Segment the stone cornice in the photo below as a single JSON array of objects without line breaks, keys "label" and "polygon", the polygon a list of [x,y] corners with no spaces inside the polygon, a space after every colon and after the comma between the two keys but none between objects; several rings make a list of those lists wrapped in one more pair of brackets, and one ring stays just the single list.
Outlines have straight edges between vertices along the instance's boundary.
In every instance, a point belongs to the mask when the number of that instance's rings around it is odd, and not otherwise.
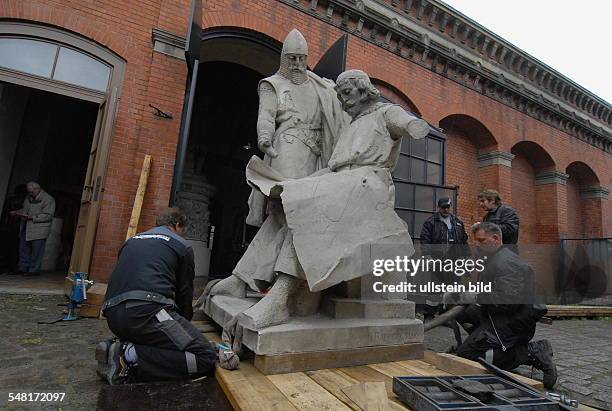
[{"label": "stone cornice", "polygon": [[476,55],[480,58],[491,63],[507,72],[512,73],[522,80],[582,113],[603,126],[612,126],[612,107],[609,103],[540,61],[441,1],[436,0],[355,0],[356,4],[363,1],[365,5],[372,3],[378,3],[393,11],[442,36]]},{"label": "stone cornice", "polygon": [[512,160],[514,159],[515,155],[511,153],[507,152],[499,151],[491,151],[487,152],[478,154],[477,159],[479,168],[486,167],[492,165],[502,165],[507,167],[511,167]]},{"label": "stone cornice", "polygon": [[580,190],[580,192],[581,198],[586,199],[596,198],[607,199],[609,194],[609,190],[603,187],[596,186],[594,187],[587,187],[585,188]]},{"label": "stone cornice", "polygon": [[[565,102],[551,95],[547,90],[528,81],[529,75],[538,62],[491,33],[447,6],[433,0],[394,0],[390,1],[376,0],[277,0],[376,45],[478,92],[608,152],[612,152],[612,118],[606,113],[606,124],[580,115]],[[559,78],[541,70],[542,74],[532,75],[548,86],[559,87]],[[519,77],[498,61],[524,71],[526,75]],[[610,112],[610,105],[606,103],[604,108]],[[562,86],[566,94],[569,85]],[[499,63],[493,64],[490,55]]]},{"label": "stone cornice", "polygon": [[565,173],[557,171],[545,171],[539,173],[535,175],[535,185],[558,184],[565,185],[569,177],[569,175]]},{"label": "stone cornice", "polygon": [[185,46],[186,42],[185,38],[160,29],[154,28],[152,31],[152,38],[154,51],[162,53],[178,59],[185,60]]}]

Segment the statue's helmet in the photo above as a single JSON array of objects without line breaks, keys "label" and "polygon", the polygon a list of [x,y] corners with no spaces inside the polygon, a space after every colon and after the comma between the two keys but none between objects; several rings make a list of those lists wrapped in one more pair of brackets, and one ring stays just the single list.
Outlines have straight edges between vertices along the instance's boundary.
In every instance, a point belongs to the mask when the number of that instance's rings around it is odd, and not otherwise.
[{"label": "statue's helmet", "polygon": [[289,54],[293,54],[308,55],[308,48],[306,40],[300,31],[294,28],[286,37],[282,48],[281,55]]}]

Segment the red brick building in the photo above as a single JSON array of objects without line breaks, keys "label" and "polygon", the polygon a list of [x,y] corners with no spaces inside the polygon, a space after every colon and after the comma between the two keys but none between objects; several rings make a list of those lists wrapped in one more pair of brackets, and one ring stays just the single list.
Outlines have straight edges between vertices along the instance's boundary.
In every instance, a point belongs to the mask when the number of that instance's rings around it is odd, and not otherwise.
[{"label": "red brick building", "polygon": [[[417,238],[423,221],[434,208],[436,196],[457,191],[457,212],[468,225],[482,218],[475,196],[483,187],[499,189],[506,203],[516,208],[521,218],[520,244],[558,244],[562,237],[612,237],[612,201],[608,195],[612,180],[612,107],[608,103],[438,0],[201,0],[201,24],[190,44],[197,62],[185,60],[184,47],[191,23],[191,0],[87,1],[55,0],[0,0],[0,80],[8,97],[12,85],[57,94],[89,103],[79,118],[66,118],[71,123],[91,115],[88,131],[91,149],[80,154],[85,165],[78,171],[84,188],[78,218],[74,211],[80,207],[73,197],[70,216],[77,234],[70,267],[90,271],[94,279],[107,280],[127,230],[144,156],[150,154],[153,160],[139,227],[151,227],[157,212],[170,203],[175,182],[175,201],[189,203],[197,216],[192,222],[192,239],[200,243],[213,275],[227,275],[253,231],[243,223],[248,192],[243,177],[244,164],[256,150],[257,81],[277,71],[281,42],[292,27],[299,29],[309,42],[309,67],[313,67],[337,40],[347,34],[346,68],[359,68],[369,73],[385,98],[403,105],[441,130],[424,143],[406,144],[396,173],[399,211]],[[50,73],[37,72],[25,63],[11,63],[18,40],[54,44],[58,51]],[[79,80],[79,72],[61,78],[63,47],[104,65],[101,87]],[[175,177],[175,160],[181,163],[180,180]],[[40,181],[52,172],[39,167]],[[9,191],[16,181],[14,177],[1,188]],[[185,145],[185,158],[181,158],[179,135]],[[47,181],[50,193],[62,185]],[[191,121],[180,122],[191,111]]]}]

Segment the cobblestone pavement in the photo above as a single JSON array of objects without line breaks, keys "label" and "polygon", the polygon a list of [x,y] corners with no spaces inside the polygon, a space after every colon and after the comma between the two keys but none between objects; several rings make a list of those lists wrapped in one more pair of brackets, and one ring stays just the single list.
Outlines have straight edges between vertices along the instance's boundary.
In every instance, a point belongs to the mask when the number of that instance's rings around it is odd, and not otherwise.
[{"label": "cobblestone pavement", "polygon": [[[95,319],[81,319],[77,321],[52,324],[38,324],[36,322],[60,317],[63,308],[57,305],[65,302],[64,297],[55,295],[40,296],[7,294],[1,294],[0,299],[0,328],[2,328],[0,342],[0,409],[61,409],[70,410],[93,409],[102,384],[95,373],[95,365],[94,352],[96,343],[110,334],[105,322]],[[62,402],[33,403],[19,402],[8,402],[9,393],[34,393],[37,392],[64,392],[65,396]]]},{"label": "cobblestone pavement", "polygon": [[[75,322],[41,325],[37,321],[60,317],[62,308],[56,304],[65,302],[63,297],[55,295],[43,296],[0,294],[0,398],[0,409],[44,409],[91,410],[95,408],[99,395],[106,387],[95,375],[94,347],[97,342],[110,335],[105,322],[94,319],[81,319]],[[556,391],[568,393],[579,401],[606,409],[612,409],[612,345],[609,340],[612,335],[612,321],[556,321],[551,325],[538,324],[536,338],[548,338],[553,346],[560,376]],[[8,395],[12,392],[66,392],[64,401],[53,403],[30,403],[8,402]],[[455,342],[450,329],[439,328],[426,333],[426,347],[439,351],[445,351]],[[531,368],[523,367],[520,373],[530,376]],[[542,376],[535,374],[534,379]]]},{"label": "cobblestone pavement", "polygon": [[[557,383],[553,391],[566,394],[582,403],[612,411],[612,320],[577,320],[554,321],[551,325],[538,323],[534,339],[548,339],[552,345],[559,376]],[[448,328],[439,327],[426,333],[425,342],[425,347],[442,353],[456,343],[452,331]],[[538,380],[542,379],[542,373],[527,366],[521,366],[516,370],[521,374]]]}]

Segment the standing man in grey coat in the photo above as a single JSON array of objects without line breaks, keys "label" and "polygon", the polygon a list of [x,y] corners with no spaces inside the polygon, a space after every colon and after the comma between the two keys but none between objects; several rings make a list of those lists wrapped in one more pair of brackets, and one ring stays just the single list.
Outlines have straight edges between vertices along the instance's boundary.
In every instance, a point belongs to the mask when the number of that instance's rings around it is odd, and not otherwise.
[{"label": "standing man in grey coat", "polygon": [[55,211],[55,201],[53,197],[43,190],[37,182],[32,181],[27,184],[27,195],[22,208],[11,212],[12,216],[21,218],[18,273],[22,273],[27,276],[39,275],[43,258],[46,240],[50,233],[52,221]]}]

